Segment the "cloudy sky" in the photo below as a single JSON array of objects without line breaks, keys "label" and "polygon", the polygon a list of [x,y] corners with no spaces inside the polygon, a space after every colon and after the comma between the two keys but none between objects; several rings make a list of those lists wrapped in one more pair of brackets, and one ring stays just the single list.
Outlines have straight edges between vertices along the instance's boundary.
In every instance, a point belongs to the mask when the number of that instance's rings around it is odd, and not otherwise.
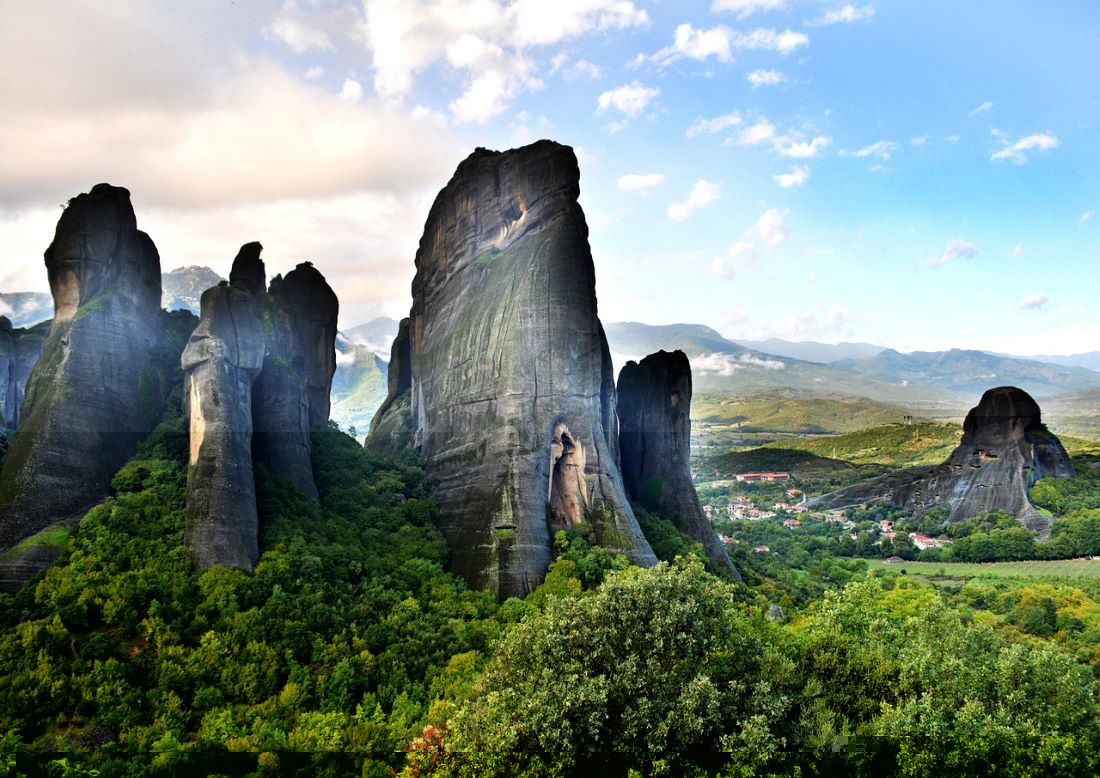
[{"label": "cloudy sky", "polygon": [[1069,353],[1100,349],[1100,5],[1091,0],[1049,2],[904,0],[847,3],[830,0],[714,0],[696,3],[640,0],[284,0],[54,0],[2,4],[0,19],[0,291],[47,290],[41,258],[63,202],[102,180],[130,188],[140,224],[156,241],[165,270],[200,263],[225,274],[239,244],[260,239],[271,273],[309,258],[324,272],[341,297],[343,326],[407,313],[415,249],[431,201],[461,159],[476,146],[504,149],[549,136],[578,150],[603,320],[706,323],[729,337],[868,341],[907,350],[970,347],[1021,353]]}]

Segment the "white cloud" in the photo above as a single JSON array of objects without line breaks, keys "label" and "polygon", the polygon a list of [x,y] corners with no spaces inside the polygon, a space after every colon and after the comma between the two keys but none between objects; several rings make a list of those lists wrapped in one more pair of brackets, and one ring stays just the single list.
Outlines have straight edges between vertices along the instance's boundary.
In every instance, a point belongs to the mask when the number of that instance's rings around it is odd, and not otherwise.
[{"label": "white cloud", "polygon": [[763,358],[748,354],[737,355],[726,353],[718,353],[704,354],[700,353],[690,358],[691,367],[693,371],[702,374],[715,374],[728,377],[733,375],[736,371],[753,367],[763,368],[769,370],[784,370],[786,366],[781,360],[773,358]]},{"label": "white cloud", "polygon": [[361,84],[353,78],[349,78],[344,81],[339,95],[341,99],[354,103],[359,101],[363,97],[363,92]]},{"label": "white cloud", "polygon": [[793,165],[788,173],[775,175],[773,176],[773,180],[782,188],[792,188],[800,186],[809,178],[809,169],[805,166]]},{"label": "white cloud", "polygon": [[846,4],[840,8],[825,12],[820,16],[806,22],[807,27],[826,26],[841,23],[852,23],[868,19],[874,16],[875,12],[873,3],[858,7],[852,4]]},{"label": "white cloud", "polygon": [[941,255],[928,259],[926,264],[930,266],[940,266],[947,263],[961,259],[971,259],[977,256],[978,251],[975,245],[968,241],[956,238],[949,241]]},{"label": "white cloud", "polygon": [[1017,243],[1013,248],[1009,254],[1014,257],[1018,257],[1023,256],[1024,252],[1024,248],[1022,243]]},{"label": "white cloud", "polygon": [[743,123],[741,117],[735,112],[707,119],[698,116],[689,128],[684,133],[689,138],[693,138],[703,134],[713,134]]},{"label": "white cloud", "polygon": [[1086,211],[1081,214],[1078,220],[1078,226],[1084,225],[1088,221],[1094,216],[1094,212],[1090,210],[1091,211]]},{"label": "white cloud", "polygon": [[740,266],[753,264],[758,260],[760,251],[770,252],[788,237],[789,231],[785,224],[786,211],[771,208],[766,210],[757,220],[728,251],[726,256],[716,259],[712,264],[712,272],[720,277],[733,278],[737,273]]},{"label": "white cloud", "polygon": [[577,61],[565,71],[565,75],[569,79],[587,78],[593,80],[598,80],[601,76],[601,71],[598,66],[586,59],[581,59]]},{"label": "white cloud", "polygon": [[[535,0],[515,0],[509,4],[498,0],[459,0],[443,3],[426,0],[364,0],[365,23],[361,24],[362,36],[372,58],[375,91],[383,97],[398,99],[410,93],[417,75],[443,59],[463,74],[464,93],[451,104],[459,120],[481,122],[502,112],[518,93],[540,87],[528,49],[555,44],[601,30],[648,26],[650,17],[631,0],[578,0],[553,4]],[[479,44],[479,56],[462,56],[472,40]]]},{"label": "white cloud", "polygon": [[723,64],[734,61],[730,50],[732,31],[723,25],[708,29],[697,29],[686,23],[676,26],[674,33],[674,41],[672,45],[661,49],[648,57],[642,57],[642,61],[650,61],[660,67],[664,67],[684,58],[700,61],[705,61],[712,57]]},{"label": "white cloud", "polygon": [[293,0],[286,0],[270,24],[263,29],[264,37],[284,43],[295,53],[301,54],[312,49],[332,52],[335,48],[330,37],[324,30],[314,26],[306,15],[300,12],[297,3]]},{"label": "white cloud", "polygon": [[667,207],[667,213],[670,219],[677,222],[687,220],[696,210],[709,206],[720,198],[720,185],[701,179],[695,182],[686,200],[672,203]]},{"label": "white cloud", "polygon": [[912,138],[910,142],[912,146],[916,147],[920,147],[926,145],[929,139],[929,135],[925,135]]},{"label": "white cloud", "polygon": [[737,18],[744,19],[757,12],[762,12],[784,9],[786,4],[785,0],[713,0],[711,7],[712,12],[731,12],[737,14]]},{"label": "white cloud", "polygon": [[787,76],[780,71],[768,69],[757,69],[747,73],[746,78],[750,84],[754,89],[764,86],[778,85],[788,80]]},{"label": "white cloud", "polygon": [[597,100],[597,110],[601,112],[612,108],[622,113],[628,117],[635,118],[644,111],[649,102],[660,94],[660,89],[647,87],[636,80],[628,84],[602,93]]},{"label": "white cloud", "polygon": [[880,140],[866,147],[854,151],[844,150],[840,151],[840,156],[860,158],[874,157],[884,160],[889,160],[893,151],[897,148],[897,144],[893,142],[884,140]]},{"label": "white cloud", "polygon": [[766,119],[762,119],[753,125],[744,129],[738,136],[736,142],[740,145],[757,145],[772,140],[776,134],[776,127]]},{"label": "white cloud", "polygon": [[990,111],[994,107],[994,103],[991,101],[986,101],[975,108],[968,113],[968,116],[975,117],[983,113]]},{"label": "white cloud", "polygon": [[809,44],[809,37],[805,34],[787,29],[781,32],[774,29],[758,28],[748,33],[736,33],[731,41],[736,48],[755,50],[760,49],[774,51],[786,56],[796,49]]},{"label": "white cloud", "polygon": [[650,173],[648,174],[629,174],[619,177],[617,184],[619,191],[624,192],[644,192],[663,183],[665,179],[665,175],[658,173]]},{"label": "white cloud", "polygon": [[1025,296],[1019,307],[1025,310],[1041,310],[1045,308],[1048,302],[1048,297],[1044,294],[1033,294]]},{"label": "white cloud", "polygon": [[954,144],[959,142],[962,136],[955,134],[951,135],[945,136],[945,140],[950,143]]},{"label": "white cloud", "polygon": [[315,80],[321,77],[325,71],[322,66],[310,66],[305,73],[305,77],[310,80]]},{"label": "white cloud", "polygon": [[777,137],[773,146],[781,156],[792,159],[806,159],[815,158],[819,151],[830,145],[831,141],[827,136],[817,136],[807,141],[799,134]]},{"label": "white cloud", "polygon": [[1042,151],[1047,151],[1060,145],[1060,140],[1052,133],[1046,132],[1029,135],[1013,142],[1007,137],[1000,137],[1003,148],[993,153],[990,157],[991,161],[1010,160],[1019,166],[1028,162],[1028,152],[1035,150]]}]

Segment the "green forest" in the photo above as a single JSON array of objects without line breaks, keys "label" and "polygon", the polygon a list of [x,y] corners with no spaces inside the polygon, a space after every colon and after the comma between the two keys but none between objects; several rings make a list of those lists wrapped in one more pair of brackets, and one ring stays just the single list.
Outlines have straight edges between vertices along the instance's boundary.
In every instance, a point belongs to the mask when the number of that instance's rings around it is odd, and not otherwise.
[{"label": "green forest", "polygon": [[[187,442],[184,420],[173,410],[114,479],[111,495],[64,537],[61,561],[15,596],[0,595],[0,775],[167,775],[558,776],[596,769],[615,775],[801,775],[1086,774],[1099,772],[1097,682],[1100,671],[1100,585],[1093,581],[980,580],[949,588],[923,578],[871,572],[864,561],[836,556],[825,541],[790,540],[784,554],[755,555],[745,542],[732,548],[744,582],[732,582],[705,569],[703,552],[667,519],[636,506],[643,527],[662,561],[655,569],[637,569],[576,533],[557,533],[554,562],[545,581],[527,599],[498,602],[446,573],[447,553],[423,471],[414,459],[392,460],[370,452],[331,425],[315,429],[313,451],[320,506],[262,469],[258,474],[263,554],[254,574],[220,568],[194,573],[182,551]],[[1074,542],[1099,528],[1095,511],[1078,507],[1095,476],[1037,488],[1037,499],[1081,521],[1056,531],[1055,542]]]}]

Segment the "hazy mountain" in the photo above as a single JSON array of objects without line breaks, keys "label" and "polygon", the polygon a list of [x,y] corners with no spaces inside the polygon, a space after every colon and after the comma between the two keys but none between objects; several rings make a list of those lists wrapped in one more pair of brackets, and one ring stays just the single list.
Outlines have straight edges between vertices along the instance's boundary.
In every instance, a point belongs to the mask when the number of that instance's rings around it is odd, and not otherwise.
[{"label": "hazy mountain", "polygon": [[52,318],[54,312],[52,296],[48,293],[26,292],[15,292],[13,293],[0,293],[0,315],[8,318],[16,328],[27,327]]},{"label": "hazy mountain", "polygon": [[197,315],[200,313],[200,301],[202,293],[207,289],[225,280],[209,268],[200,266],[191,266],[176,269],[162,274],[162,307],[167,310],[186,309]]},{"label": "hazy mountain", "polygon": [[1100,372],[1100,350],[1072,355],[1036,355],[1017,358],[1043,362],[1072,367],[1081,367]]},{"label": "hazy mountain", "polygon": [[988,388],[1005,385],[1018,386],[1034,396],[1046,396],[1100,386],[1100,372],[1078,367],[1072,367],[1012,357],[1005,357],[980,351],[954,349],[943,352],[915,352],[904,354],[891,349],[886,349],[871,358],[833,363],[834,367],[849,369],[873,379],[910,386],[916,385],[939,388],[946,391],[981,395]]},{"label": "hazy mountain", "polygon": [[387,363],[366,346],[351,342],[343,333],[336,338],[337,368],[332,380],[330,417],[345,431],[354,426],[357,438],[364,439],[374,414],[387,396]]},{"label": "hazy mountain", "polygon": [[364,324],[360,324],[343,331],[342,333],[350,342],[365,346],[376,353],[384,360],[388,360],[393,341],[397,334],[399,322],[387,317],[378,317]]},{"label": "hazy mountain", "polygon": [[735,342],[746,347],[770,354],[825,364],[845,360],[856,360],[870,358],[883,351],[885,347],[867,343],[858,343],[845,342],[830,344],[811,341],[791,341],[775,338],[759,341],[739,340]]}]

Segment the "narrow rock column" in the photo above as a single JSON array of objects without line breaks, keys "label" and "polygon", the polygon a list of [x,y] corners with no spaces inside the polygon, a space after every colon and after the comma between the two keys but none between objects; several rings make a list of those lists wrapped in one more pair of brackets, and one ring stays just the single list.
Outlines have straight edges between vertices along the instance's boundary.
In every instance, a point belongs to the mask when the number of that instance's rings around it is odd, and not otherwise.
[{"label": "narrow rock column", "polygon": [[689,361],[683,351],[666,352],[662,350],[637,362],[630,361],[621,369],[618,382],[619,443],[624,484],[630,499],[639,501],[648,482],[660,493],[655,508],[662,517],[677,523],[684,532],[702,544],[709,558],[717,565],[738,575],[721,542],[703,512],[690,474],[690,406],[692,395],[692,379]]},{"label": "narrow rock column", "polygon": [[258,298],[263,294],[264,272],[258,242],[244,245],[234,263],[231,283],[210,288],[202,294],[200,322],[182,355],[190,436],[185,543],[193,565],[202,570],[218,564],[250,571],[258,560],[258,519],[252,461],[252,386],[263,365],[264,341]]}]

